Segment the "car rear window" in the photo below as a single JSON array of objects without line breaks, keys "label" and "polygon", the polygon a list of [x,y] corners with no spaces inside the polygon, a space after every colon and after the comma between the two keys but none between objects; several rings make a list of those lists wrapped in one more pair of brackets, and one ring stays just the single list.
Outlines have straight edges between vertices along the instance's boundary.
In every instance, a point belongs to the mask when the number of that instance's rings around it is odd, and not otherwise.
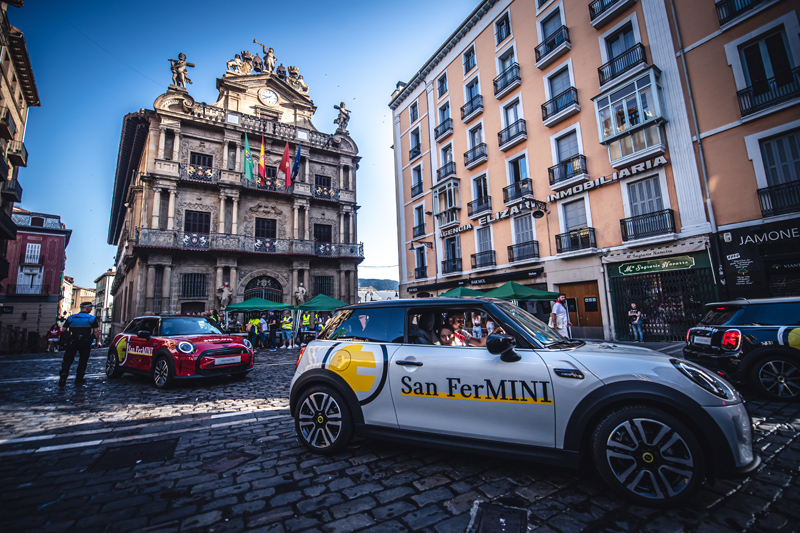
[{"label": "car rear window", "polygon": [[728,325],[737,324],[744,311],[744,307],[736,305],[727,305],[723,306],[710,306],[702,318],[700,322],[701,325]]}]

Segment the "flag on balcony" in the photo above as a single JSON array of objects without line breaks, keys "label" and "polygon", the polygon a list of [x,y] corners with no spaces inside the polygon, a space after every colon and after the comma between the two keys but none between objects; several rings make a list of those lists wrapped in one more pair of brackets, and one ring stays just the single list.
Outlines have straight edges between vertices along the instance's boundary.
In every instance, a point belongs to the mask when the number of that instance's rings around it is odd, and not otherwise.
[{"label": "flag on balcony", "polygon": [[291,159],[289,153],[289,146],[287,141],[285,148],[280,164],[278,168],[278,179],[280,179],[280,173],[283,173],[284,177],[285,185],[286,190],[291,184],[291,180],[290,167]]},{"label": "flag on balcony", "polygon": [[[294,181],[299,173],[302,142],[298,146],[296,154],[294,163],[291,174],[291,181]],[[289,185],[292,183],[290,181]]]},{"label": "flag on balcony", "polygon": [[262,187],[265,183],[266,173],[266,169],[264,149],[264,139],[262,134],[260,155],[258,163],[258,174],[260,178]]},{"label": "flag on balcony", "polygon": [[245,132],[245,142],[244,146],[245,154],[245,162],[244,166],[245,170],[245,179],[253,181],[253,167],[254,165],[247,136]]}]

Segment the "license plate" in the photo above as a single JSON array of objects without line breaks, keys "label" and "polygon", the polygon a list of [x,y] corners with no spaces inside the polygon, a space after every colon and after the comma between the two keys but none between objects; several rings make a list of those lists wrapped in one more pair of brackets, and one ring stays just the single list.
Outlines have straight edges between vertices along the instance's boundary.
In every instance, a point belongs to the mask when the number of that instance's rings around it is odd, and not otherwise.
[{"label": "license plate", "polygon": [[697,345],[710,345],[711,343],[711,337],[695,336],[693,340],[693,343]]},{"label": "license plate", "polygon": [[214,362],[215,366],[233,364],[241,362],[241,356],[231,356],[227,357],[221,357],[215,358]]}]

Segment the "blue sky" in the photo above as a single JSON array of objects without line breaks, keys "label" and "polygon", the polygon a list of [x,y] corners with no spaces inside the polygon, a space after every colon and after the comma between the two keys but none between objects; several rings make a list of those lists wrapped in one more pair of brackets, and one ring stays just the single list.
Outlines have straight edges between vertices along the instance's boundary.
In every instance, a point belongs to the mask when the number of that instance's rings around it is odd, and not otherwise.
[{"label": "blue sky", "polygon": [[242,50],[255,51],[254,38],[274,49],[279,63],[297,65],[310,89],[309,94],[318,108],[313,120],[319,131],[334,132],[337,113],[332,107],[343,100],[352,112],[348,129],[359,147],[362,159],[358,173],[359,237],[365,244],[365,258],[359,276],[398,279],[391,114],[388,103],[397,81],[407,81],[477,5],[477,0],[455,0],[388,2],[221,2],[208,0],[173,2],[147,0],[67,2],[52,0],[29,0],[22,9],[8,7],[9,21],[24,33],[43,107],[31,109],[25,141],[29,154],[29,166],[19,171],[24,200],[18,205],[32,211],[58,214],[73,233],[68,250],[66,273],[83,286],[93,286],[93,280],[113,264],[116,248],[106,244],[111,197],[123,115],[141,108],[149,108],[172,80],[168,60],[183,52],[197,66],[189,73],[194,83],[187,88],[196,101],[217,102],[216,79],[224,74],[226,61]]}]

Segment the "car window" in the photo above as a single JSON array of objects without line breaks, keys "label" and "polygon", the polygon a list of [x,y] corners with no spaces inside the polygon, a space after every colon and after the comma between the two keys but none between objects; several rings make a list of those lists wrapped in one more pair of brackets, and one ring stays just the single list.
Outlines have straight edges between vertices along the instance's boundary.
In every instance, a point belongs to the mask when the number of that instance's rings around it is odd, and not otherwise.
[{"label": "car window", "polygon": [[128,325],[123,332],[124,333],[131,333],[135,334],[140,330],[138,329],[141,324],[142,320],[141,318],[137,318],[137,319],[132,320]]},{"label": "car window", "polygon": [[153,317],[154,318],[146,318],[142,319],[141,324],[136,332],[143,330],[149,331],[151,335],[155,335],[157,329],[158,323],[158,319]]},{"label": "car window", "polygon": [[203,317],[173,317],[171,318],[163,318],[161,321],[161,327],[160,336],[181,335],[210,334],[222,334],[222,331],[216,326]]},{"label": "car window", "polygon": [[434,307],[427,306],[409,309],[407,318],[409,344],[485,347],[486,337],[493,333],[504,333],[497,320],[481,307],[457,308]]},{"label": "car window", "polygon": [[709,307],[700,321],[700,325],[732,325],[739,324],[741,318],[744,313],[743,306],[735,305],[718,305]]},{"label": "car window", "polygon": [[566,339],[553,329],[548,327],[541,321],[529,313],[525,310],[510,303],[503,302],[496,305],[515,322],[515,324],[543,346],[561,343],[570,340]]},{"label": "car window", "polygon": [[403,343],[403,322],[404,308],[370,308],[351,309],[347,315],[341,313],[334,318],[321,337],[330,340],[338,340],[376,342]]},{"label": "car window", "polygon": [[760,325],[796,325],[800,324],[800,304],[794,303],[782,303],[780,304],[765,304],[759,305],[753,322]]}]

